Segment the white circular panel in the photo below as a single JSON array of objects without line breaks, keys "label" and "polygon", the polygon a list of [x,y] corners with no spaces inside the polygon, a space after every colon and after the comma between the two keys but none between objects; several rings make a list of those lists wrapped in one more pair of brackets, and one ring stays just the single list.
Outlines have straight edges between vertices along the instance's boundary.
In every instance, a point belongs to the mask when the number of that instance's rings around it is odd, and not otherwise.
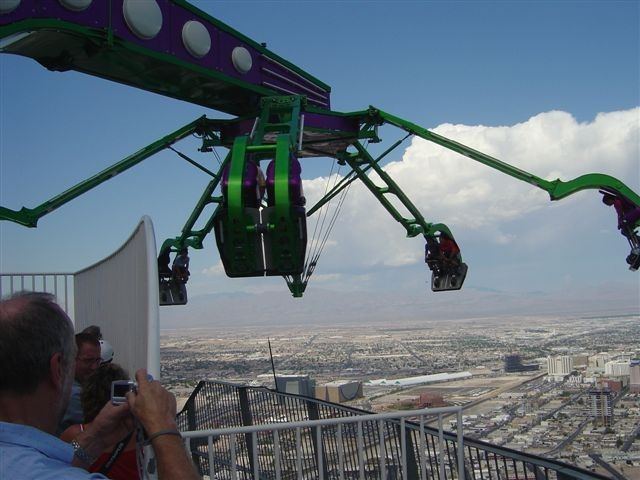
[{"label": "white circular panel", "polygon": [[243,47],[235,47],[232,52],[232,62],[235,68],[239,73],[244,74],[250,71],[252,67],[252,59],[251,55],[247,49]]},{"label": "white circular panel", "polygon": [[21,1],[22,0],[0,0],[0,14],[6,14],[11,12],[16,9],[19,5]]},{"label": "white circular panel", "polygon": [[154,38],[159,32],[162,26],[162,12],[158,4],[155,0],[125,0],[123,4],[123,14],[127,25],[134,34],[140,38],[147,40]]},{"label": "white circular panel", "polygon": [[61,5],[69,10],[76,11],[82,11],[89,7],[93,0],[58,0]]},{"label": "white circular panel", "polygon": [[191,20],[184,24],[182,31],[182,40],[185,47],[191,55],[197,58],[202,58],[211,50],[211,38],[209,32],[203,24],[197,21]]}]

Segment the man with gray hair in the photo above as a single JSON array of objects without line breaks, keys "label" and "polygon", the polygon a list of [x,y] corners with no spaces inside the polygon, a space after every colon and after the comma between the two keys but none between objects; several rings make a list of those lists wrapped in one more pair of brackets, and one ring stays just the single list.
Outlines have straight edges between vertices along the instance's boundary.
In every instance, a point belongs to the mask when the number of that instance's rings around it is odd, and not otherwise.
[{"label": "man with gray hair", "polygon": [[107,404],[92,423],[69,444],[53,436],[67,406],[75,371],[76,348],[71,321],[50,295],[41,293],[22,293],[0,302],[0,412],[0,478],[41,479],[104,479],[102,474],[90,474],[86,470],[101,453],[133,430],[134,416],[145,430],[156,455],[158,478],[163,479],[194,479],[198,477],[181,440],[175,421],[176,407],[175,397],[156,381],[148,381],[146,371],[141,369],[136,373],[138,391],[127,394],[127,403],[120,405]]}]

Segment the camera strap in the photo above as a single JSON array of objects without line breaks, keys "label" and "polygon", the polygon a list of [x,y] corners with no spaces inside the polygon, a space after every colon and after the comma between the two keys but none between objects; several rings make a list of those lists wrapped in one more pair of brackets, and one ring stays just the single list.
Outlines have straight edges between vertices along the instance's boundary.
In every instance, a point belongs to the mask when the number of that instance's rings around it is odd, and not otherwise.
[{"label": "camera strap", "polygon": [[131,432],[115,446],[108,459],[101,468],[98,473],[105,475],[110,471],[113,465],[118,458],[124,450],[126,446],[131,438],[133,432]]}]

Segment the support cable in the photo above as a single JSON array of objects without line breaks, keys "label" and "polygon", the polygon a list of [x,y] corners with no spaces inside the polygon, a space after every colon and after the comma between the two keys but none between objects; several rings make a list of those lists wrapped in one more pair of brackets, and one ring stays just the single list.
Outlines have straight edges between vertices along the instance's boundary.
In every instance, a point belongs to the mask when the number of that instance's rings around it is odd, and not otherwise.
[{"label": "support cable", "polygon": [[[315,257],[315,254],[318,248],[319,243],[317,235],[319,231],[323,231],[325,221],[328,214],[328,208],[323,208],[316,220],[313,233],[311,239],[311,244],[309,248],[309,254],[305,262],[303,272],[307,272],[309,268],[310,263],[309,259]],[[331,177],[334,173],[334,170],[336,163],[334,159],[326,182],[324,195],[326,195],[329,188]],[[335,173],[336,176],[334,182],[336,182],[340,171],[340,166]]]},{"label": "support cable", "polygon": [[351,186],[350,184],[348,187],[341,192],[339,200],[337,205],[332,216],[328,227],[325,232],[319,248],[313,259],[310,263],[310,267],[306,273],[304,281],[305,285],[307,283],[314,270],[318,260],[326,244],[330,234],[336,222],[343,205],[346,198],[346,195]]},{"label": "support cable", "polygon": [[179,151],[171,146],[166,147],[175,153],[180,157],[197,168],[214,178],[216,177],[216,174],[206,168]]},{"label": "support cable", "polygon": [[[336,223],[349,190],[353,182],[349,181],[342,189],[339,194],[338,202],[329,220],[328,227],[324,229],[325,223],[329,214],[328,208],[320,207],[325,210],[321,213],[322,220],[318,219],[315,225],[312,239],[312,247],[310,247],[308,256],[304,266],[302,283],[306,285],[314,271],[318,260],[324,249],[330,234]],[[334,161],[325,189],[325,197],[329,189],[330,180],[335,165]],[[341,168],[338,168],[332,189],[339,183],[338,176]],[[316,235],[317,231],[321,238],[316,241]],[[351,171],[347,177],[355,172]]]}]

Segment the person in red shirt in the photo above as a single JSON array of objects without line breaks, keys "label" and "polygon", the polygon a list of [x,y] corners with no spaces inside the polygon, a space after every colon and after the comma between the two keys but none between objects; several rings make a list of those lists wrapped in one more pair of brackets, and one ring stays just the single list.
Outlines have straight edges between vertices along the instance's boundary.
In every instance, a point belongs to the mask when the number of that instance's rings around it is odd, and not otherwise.
[{"label": "person in red shirt", "polygon": [[445,265],[453,268],[457,268],[460,264],[461,260],[460,249],[455,241],[443,233],[440,237],[440,252],[441,256],[444,261]]},{"label": "person in red shirt", "polygon": [[441,233],[437,241],[431,237],[427,238],[427,242],[425,246],[425,261],[429,264],[439,264],[446,269],[457,269],[461,263],[461,258],[460,249],[454,240],[444,233]]},{"label": "person in red shirt", "polygon": [[[111,383],[115,380],[129,380],[129,375],[123,368],[113,362],[102,365],[87,377],[81,396],[82,407],[84,414],[84,423],[72,425],[63,432],[60,437],[63,441],[70,442],[86,429],[96,417],[105,404],[110,401],[111,391]],[[129,434],[99,456],[95,463],[90,466],[89,471],[101,473],[115,480],[135,480],[140,478],[137,464],[136,451],[136,440],[135,435]]]}]

